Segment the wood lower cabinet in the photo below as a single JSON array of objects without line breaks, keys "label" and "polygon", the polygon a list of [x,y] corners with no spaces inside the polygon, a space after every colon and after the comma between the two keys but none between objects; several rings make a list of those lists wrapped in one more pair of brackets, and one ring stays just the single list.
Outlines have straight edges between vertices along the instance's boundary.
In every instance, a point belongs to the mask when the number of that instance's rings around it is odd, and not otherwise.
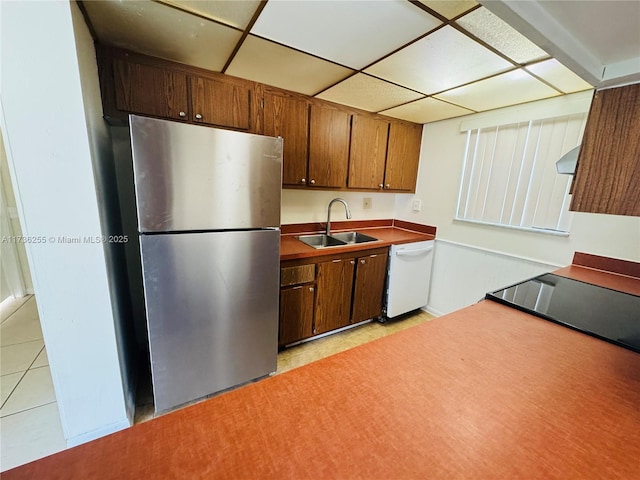
[{"label": "wood lower cabinet", "polygon": [[588,117],[579,155],[570,210],[576,211],[619,215],[640,216],[640,83],[626,86],[598,91],[594,97]]},{"label": "wood lower cabinet", "polygon": [[315,285],[312,284],[281,288],[280,299],[279,347],[297,342],[313,335],[313,325],[315,298]]},{"label": "wood lower cabinet", "polygon": [[372,318],[381,316],[382,312],[384,291],[387,268],[388,253],[374,254],[357,258],[352,306],[351,323],[357,323]]},{"label": "wood lower cabinet", "polygon": [[318,289],[316,301],[315,322],[314,334],[320,334],[346,326],[350,324],[351,298],[355,259],[337,259],[317,264],[317,283]]},{"label": "wood lower cabinet", "polygon": [[327,187],[342,188],[346,186],[350,136],[350,127],[351,115],[344,111],[320,104],[312,104],[310,114],[309,155],[308,166],[308,185],[314,187]]},{"label": "wood lower cabinet", "polygon": [[265,91],[264,98],[264,135],[280,136],[284,139],[283,146],[283,185],[307,185],[308,175],[307,169],[308,159],[309,111],[309,102],[300,96],[288,94],[284,92]]},{"label": "wood lower cabinet", "polygon": [[387,267],[388,248],[384,247],[365,251],[315,257],[310,259],[285,262],[281,263],[280,324],[279,347],[281,347],[381,315]]}]

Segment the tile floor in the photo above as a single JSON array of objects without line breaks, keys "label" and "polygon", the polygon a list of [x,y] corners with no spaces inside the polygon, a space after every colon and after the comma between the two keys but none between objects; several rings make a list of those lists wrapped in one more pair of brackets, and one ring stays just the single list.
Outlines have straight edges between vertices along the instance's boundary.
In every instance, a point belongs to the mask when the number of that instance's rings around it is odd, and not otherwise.
[{"label": "tile floor", "polygon": [[0,392],[1,396],[0,413],[0,472],[54,453],[66,448],[66,442],[63,434],[36,305],[35,297],[28,296],[2,303],[0,311]]}]

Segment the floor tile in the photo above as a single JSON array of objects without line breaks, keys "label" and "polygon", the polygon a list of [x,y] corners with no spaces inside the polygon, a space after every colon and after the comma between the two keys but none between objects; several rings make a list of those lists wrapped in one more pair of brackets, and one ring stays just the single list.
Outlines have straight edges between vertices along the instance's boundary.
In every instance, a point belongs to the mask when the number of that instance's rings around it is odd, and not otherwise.
[{"label": "floor tile", "polygon": [[60,451],[66,449],[66,444],[60,420],[57,403],[51,403],[46,405],[5,417],[0,419],[0,471],[4,471],[17,466]]},{"label": "floor tile", "polygon": [[1,398],[0,407],[3,405],[18,383],[22,377],[26,372],[18,372],[7,375],[0,376],[0,396]]},{"label": "floor tile", "polygon": [[5,417],[12,414],[50,403],[55,402],[56,400],[49,368],[48,366],[29,370],[24,376],[12,394],[0,410],[0,417]]},{"label": "floor tile", "polygon": [[35,341],[22,343],[0,347],[0,375],[5,375],[21,371],[26,371],[33,363],[36,358],[43,349],[44,343],[41,339]]},{"label": "floor tile", "polygon": [[35,300],[33,295],[24,305],[0,325],[0,346],[6,346],[38,340],[43,338]]},{"label": "floor tile", "polygon": [[41,350],[41,351],[32,365],[31,368],[37,368],[49,365],[48,356],[47,357],[46,347]]},{"label": "floor tile", "polygon": [[6,320],[14,313],[25,303],[31,298],[31,294],[23,297],[7,299],[4,303],[3,301],[0,308],[0,323]]}]

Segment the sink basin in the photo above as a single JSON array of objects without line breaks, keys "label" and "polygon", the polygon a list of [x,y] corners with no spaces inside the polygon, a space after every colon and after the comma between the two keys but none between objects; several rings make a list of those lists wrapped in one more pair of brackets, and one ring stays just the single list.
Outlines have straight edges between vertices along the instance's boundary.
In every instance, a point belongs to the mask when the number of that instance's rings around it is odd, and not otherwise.
[{"label": "sink basin", "polygon": [[314,235],[303,235],[296,238],[306,244],[314,248],[323,248],[335,246],[342,246],[346,245],[346,242],[340,240],[332,237],[325,234],[318,234]]},{"label": "sink basin", "polygon": [[377,241],[378,239],[356,232],[343,232],[341,233],[336,233],[329,236],[325,234],[303,235],[296,238],[302,242],[314,248],[323,248],[348,245]]},{"label": "sink basin", "polygon": [[334,238],[344,242],[348,244],[356,244],[377,241],[378,239],[361,233],[355,232],[343,232],[341,233],[335,233],[330,236]]}]

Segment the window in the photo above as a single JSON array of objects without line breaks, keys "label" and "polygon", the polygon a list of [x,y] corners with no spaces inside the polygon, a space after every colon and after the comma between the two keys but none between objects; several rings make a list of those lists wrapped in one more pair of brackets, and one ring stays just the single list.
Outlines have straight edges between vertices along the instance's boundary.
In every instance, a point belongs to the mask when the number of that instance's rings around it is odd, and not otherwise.
[{"label": "window", "polygon": [[580,143],[586,120],[587,113],[579,113],[554,118],[472,129],[467,130],[467,142],[456,216],[456,220],[461,220],[521,229],[563,234],[569,231],[571,221],[569,191],[573,177],[556,173],[555,163],[560,157]]}]

